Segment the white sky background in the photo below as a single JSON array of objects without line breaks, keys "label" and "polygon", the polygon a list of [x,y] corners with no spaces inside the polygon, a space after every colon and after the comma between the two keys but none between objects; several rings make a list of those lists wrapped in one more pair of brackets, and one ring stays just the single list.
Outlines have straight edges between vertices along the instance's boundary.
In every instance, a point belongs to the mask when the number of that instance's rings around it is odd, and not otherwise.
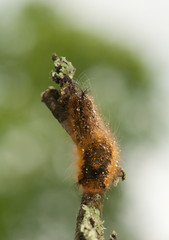
[{"label": "white sky background", "polygon": [[[140,240],[160,240],[169,240],[169,149],[169,144],[168,129],[167,125],[169,121],[169,67],[169,0],[93,0],[50,0],[51,3],[58,8],[78,27],[93,31],[103,36],[109,40],[114,39],[120,39],[127,44],[142,54],[147,61],[153,64],[149,66],[156,72],[156,88],[157,90],[156,95],[157,99],[155,100],[158,107],[160,107],[160,114],[166,124],[166,132],[161,135],[158,142],[153,146],[138,146],[138,149],[128,153],[127,159],[133,159],[133,161],[130,161],[131,167],[126,161],[125,165],[127,169],[128,179],[125,184],[126,197],[128,198],[130,203],[123,215],[126,226],[137,232],[137,236],[140,236]],[[22,4],[30,1],[26,0],[0,0],[0,13],[6,5],[13,9],[17,9],[17,4]],[[134,159],[139,156],[141,164],[136,168],[140,170],[135,174]],[[141,160],[144,157],[147,161],[146,166],[143,165]]]}]

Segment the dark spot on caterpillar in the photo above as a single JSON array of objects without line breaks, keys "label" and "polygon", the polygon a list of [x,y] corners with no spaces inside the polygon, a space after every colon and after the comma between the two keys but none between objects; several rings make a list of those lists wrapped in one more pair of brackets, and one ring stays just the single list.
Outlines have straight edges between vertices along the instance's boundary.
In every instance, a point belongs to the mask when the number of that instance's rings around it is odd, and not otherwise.
[{"label": "dark spot on caterpillar", "polygon": [[111,148],[108,144],[107,146],[105,139],[101,139],[103,140],[99,143],[96,141],[93,142],[86,147],[87,150],[84,150],[83,161],[84,162],[81,168],[81,174],[78,182],[83,186],[87,186],[92,181],[95,188],[105,188],[104,179],[108,176],[109,172],[107,168],[108,164],[111,162],[110,159],[112,154],[111,152]]},{"label": "dark spot on caterpillar", "polygon": [[91,166],[86,163],[82,169],[83,177],[85,179],[94,179],[103,178],[108,174],[104,174],[103,176],[102,172],[107,173],[109,172],[105,169],[105,166],[101,166],[101,167],[97,169]]}]

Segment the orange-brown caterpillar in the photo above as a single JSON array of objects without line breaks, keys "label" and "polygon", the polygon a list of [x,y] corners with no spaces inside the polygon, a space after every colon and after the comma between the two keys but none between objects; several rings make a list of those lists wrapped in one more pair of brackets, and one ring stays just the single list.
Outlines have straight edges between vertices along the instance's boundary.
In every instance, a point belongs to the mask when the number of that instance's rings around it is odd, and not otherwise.
[{"label": "orange-brown caterpillar", "polygon": [[[124,173],[119,164],[119,149],[115,138],[105,126],[90,96],[85,92],[77,88],[72,80],[74,71],[71,64],[64,58],[58,58],[53,54],[53,58],[56,71],[52,73],[52,77],[55,82],[60,85],[61,89],[57,93],[57,101],[60,111],[64,111],[63,118],[59,120],[62,125],[68,132],[76,145],[79,159],[78,160],[77,182],[84,192],[98,193],[106,190],[112,183],[116,183],[119,177],[124,178]],[[53,113],[55,110],[51,103],[50,109],[51,108]]]},{"label": "orange-brown caterpillar", "polygon": [[70,96],[68,104],[68,110],[70,125],[70,134],[75,143],[76,144],[79,158],[78,161],[78,168],[77,179],[79,184],[85,192],[99,192],[103,191],[108,188],[111,183],[116,180],[121,174],[121,169],[119,165],[119,150],[115,139],[107,129],[104,125],[102,120],[98,114],[97,110],[92,100],[88,95],[83,92],[79,91],[77,94]]}]

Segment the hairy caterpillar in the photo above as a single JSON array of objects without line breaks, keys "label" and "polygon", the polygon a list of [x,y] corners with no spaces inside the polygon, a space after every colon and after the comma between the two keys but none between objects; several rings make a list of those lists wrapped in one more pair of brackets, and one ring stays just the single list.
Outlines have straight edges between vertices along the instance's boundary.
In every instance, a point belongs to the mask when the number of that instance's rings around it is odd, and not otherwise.
[{"label": "hairy caterpillar", "polygon": [[59,111],[57,114],[57,118],[62,125],[67,131],[73,140],[77,148],[78,156],[78,162],[77,181],[79,185],[83,190],[85,192],[97,193],[105,191],[112,183],[116,184],[119,177],[125,178],[125,174],[119,164],[119,149],[115,138],[105,126],[103,121],[98,113],[97,109],[93,102],[92,98],[84,91],[77,88],[74,81],[72,80],[75,70],[71,64],[63,57],[59,58],[54,54],[52,58],[54,62],[55,70],[51,74],[52,79],[60,86],[60,91],[53,88],[47,90],[52,94],[50,99],[52,99],[50,103],[43,100],[45,97],[45,92],[42,96],[42,99],[51,110],[54,115]]}]

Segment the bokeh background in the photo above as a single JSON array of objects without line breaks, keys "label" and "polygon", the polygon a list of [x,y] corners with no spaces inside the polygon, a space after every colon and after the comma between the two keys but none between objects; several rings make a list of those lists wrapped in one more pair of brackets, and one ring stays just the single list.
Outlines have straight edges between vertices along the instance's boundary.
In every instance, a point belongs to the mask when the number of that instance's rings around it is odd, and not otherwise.
[{"label": "bokeh background", "polygon": [[50,55],[55,52],[60,56],[64,56],[73,63],[77,70],[75,78],[83,89],[89,88],[89,92],[94,96],[97,105],[106,122],[117,137],[121,150],[121,164],[127,173],[127,181],[108,191],[104,206],[105,234],[107,240],[113,228],[118,234],[118,239],[169,240],[168,216],[169,212],[169,192],[168,187],[169,181],[168,124],[169,116],[168,112],[169,62],[169,32],[168,28],[169,20],[169,1],[139,1],[129,0],[125,1],[95,0],[30,1],[8,0],[4,1],[0,0],[0,148],[0,240],[52,240],[57,239],[68,240],[74,238],[75,224],[80,202],[80,193],[76,187],[74,177],[76,169],[74,164],[76,157],[73,152],[74,147],[69,137],[45,106],[40,101],[40,94],[49,86],[54,84],[48,76],[53,67]]}]

